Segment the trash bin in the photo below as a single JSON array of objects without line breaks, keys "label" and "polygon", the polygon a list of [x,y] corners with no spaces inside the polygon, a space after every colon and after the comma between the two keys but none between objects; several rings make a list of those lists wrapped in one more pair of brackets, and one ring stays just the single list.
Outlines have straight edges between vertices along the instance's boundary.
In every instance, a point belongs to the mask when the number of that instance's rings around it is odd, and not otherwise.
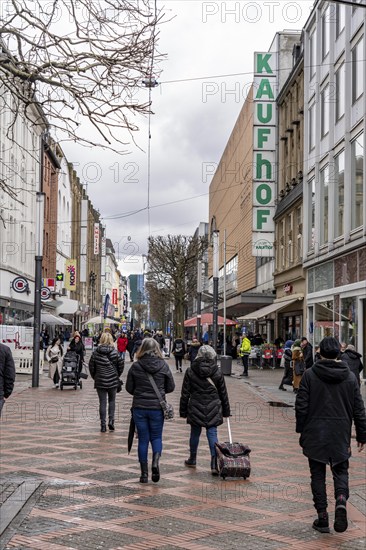
[{"label": "trash bin", "polygon": [[229,375],[229,377],[232,373],[232,356],[224,355],[223,354],[220,358],[220,363],[221,371],[223,375]]}]

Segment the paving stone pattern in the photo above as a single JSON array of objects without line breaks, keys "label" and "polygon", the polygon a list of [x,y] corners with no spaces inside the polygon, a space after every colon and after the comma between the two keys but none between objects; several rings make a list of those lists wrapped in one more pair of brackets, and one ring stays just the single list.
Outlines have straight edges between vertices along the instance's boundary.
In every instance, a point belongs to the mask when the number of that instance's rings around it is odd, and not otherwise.
[{"label": "paving stone pattern", "polygon": [[[252,475],[248,480],[222,480],[210,475],[207,438],[202,434],[196,469],[184,468],[184,460],[188,455],[189,428],[184,420],[178,418],[166,424],[164,430],[164,450],[161,462],[161,481],[157,484],[140,485],[136,440],[131,453],[127,455],[127,437],[130,414],[131,399],[124,390],[118,396],[116,431],[103,434],[99,432],[98,401],[92,380],[83,381],[83,390],[65,388],[62,392],[52,388],[46,373],[42,375],[39,388],[32,389],[29,377],[19,376],[14,394],[6,403],[1,423],[1,473],[0,498],[3,503],[21,482],[43,481],[29,513],[2,536],[0,547],[10,550],[120,550],[234,550],[326,549],[359,550],[366,548],[365,487],[365,454],[358,453],[354,439],[350,471],[351,493],[349,504],[349,529],[343,534],[320,535],[311,528],[315,513],[311,498],[307,460],[302,454],[295,429],[292,391],[282,392],[277,389],[283,370],[250,370],[248,380],[238,377],[243,368],[235,363],[233,376],[226,378],[232,409],[232,430],[235,439],[251,446]],[[170,400],[178,411],[180,391],[183,375],[174,372],[177,388]],[[331,477],[329,472],[328,483],[331,521],[334,513]],[[289,407],[270,407],[268,401],[284,401]],[[226,428],[219,427],[219,440],[227,440]]]}]

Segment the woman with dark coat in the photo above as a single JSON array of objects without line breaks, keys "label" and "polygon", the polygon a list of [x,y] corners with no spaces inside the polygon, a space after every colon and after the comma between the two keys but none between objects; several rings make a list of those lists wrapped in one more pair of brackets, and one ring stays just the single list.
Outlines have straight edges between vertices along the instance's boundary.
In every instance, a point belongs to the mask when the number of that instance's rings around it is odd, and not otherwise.
[{"label": "woman with dark coat", "polygon": [[85,353],[85,348],[83,343],[79,332],[75,332],[73,338],[70,343],[68,350],[73,351],[78,355],[79,359],[79,372],[81,371],[84,359]]},{"label": "woman with dark coat", "polygon": [[108,427],[110,431],[114,431],[115,404],[117,391],[119,384],[119,378],[123,372],[124,368],[124,362],[120,357],[114,346],[114,342],[111,333],[102,333],[99,341],[99,345],[92,355],[89,362],[89,368],[90,374],[94,382],[94,387],[97,391],[99,399],[99,407],[101,426],[101,432],[106,432],[106,420],[107,398],[108,396]]},{"label": "woman with dark coat", "polygon": [[184,356],[186,352],[185,341],[181,338],[179,337],[174,340],[173,344],[172,353],[173,354],[175,358],[176,372],[182,372],[182,361]]},{"label": "woman with dark coat", "polygon": [[230,417],[230,406],[224,378],[217,365],[217,357],[213,347],[204,344],[199,350],[196,358],[186,372],[184,377],[180,402],[180,417],[187,419],[187,423],[191,425],[190,446],[190,457],[185,462],[186,466],[195,467],[197,451],[202,428],[205,427],[211,455],[211,472],[214,476],[218,474],[216,457],[217,427],[223,423],[223,417]]},{"label": "woman with dark coat", "polygon": [[354,373],[360,385],[360,374],[363,370],[363,365],[361,359],[361,354],[357,352],[353,345],[349,344],[341,356],[341,360],[345,362],[348,366],[350,370]]},{"label": "woman with dark coat", "polygon": [[165,400],[165,395],[174,391],[175,383],[168,364],[163,359],[159,344],[152,338],[145,338],[136,354],[137,361],[133,363],[127,375],[126,388],[127,392],[133,395],[132,410],[133,417],[138,433],[138,454],[141,470],[140,483],[148,483],[148,447],[151,442],[153,454],[152,467],[152,482],[158,482],[160,478],[159,461],[162,451],[162,436],[164,420],[164,416],[160,401],[148,376],[151,375],[158,389],[162,399]]},{"label": "woman with dark coat", "polygon": [[191,367],[193,362],[196,359],[199,349],[201,345],[197,338],[193,338],[191,345],[190,344],[188,354]]},{"label": "woman with dark coat", "polygon": [[348,477],[349,459],[351,455],[351,440],[352,422],[354,421],[356,432],[356,439],[359,451],[363,449],[366,442],[366,416],[363,401],[357,381],[345,363],[337,359],[340,349],[338,341],[332,337],[326,337],[320,343],[320,351],[321,359],[304,372],[297,395],[295,407],[296,415],[296,432],[301,433],[300,442],[304,455],[308,457],[314,505],[318,513],[318,517],[313,524],[313,528],[323,533],[329,533],[329,520],[327,510],[326,477],[326,465],[330,463],[334,484],[334,493],[336,501],[334,529],[338,532],[344,532],[348,526],[346,506],[349,495],[349,482]]}]

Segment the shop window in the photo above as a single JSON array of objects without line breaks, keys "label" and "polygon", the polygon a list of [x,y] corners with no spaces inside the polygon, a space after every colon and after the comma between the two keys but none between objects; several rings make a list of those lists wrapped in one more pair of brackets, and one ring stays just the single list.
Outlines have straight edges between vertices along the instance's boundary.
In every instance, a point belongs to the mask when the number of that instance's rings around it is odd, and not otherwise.
[{"label": "shop window", "polygon": [[341,299],[341,329],[340,333],[341,337],[341,341],[350,344],[354,345],[357,350],[357,297],[350,297]]},{"label": "shop window", "polygon": [[317,345],[324,337],[335,336],[335,324],[336,324],[334,308],[333,300],[328,300],[315,304],[314,337],[314,341]]}]

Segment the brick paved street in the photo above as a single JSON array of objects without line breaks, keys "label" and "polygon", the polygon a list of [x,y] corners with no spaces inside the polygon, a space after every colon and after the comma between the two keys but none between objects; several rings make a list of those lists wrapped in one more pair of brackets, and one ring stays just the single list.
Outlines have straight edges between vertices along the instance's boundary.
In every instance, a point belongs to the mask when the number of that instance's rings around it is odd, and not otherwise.
[{"label": "brick paved street", "polygon": [[[207,439],[202,435],[196,470],[185,468],[183,463],[188,454],[188,427],[184,420],[177,419],[165,425],[160,484],[140,485],[135,441],[131,456],[126,453],[131,398],[123,391],[119,394],[115,433],[101,434],[99,430],[98,402],[91,378],[84,382],[82,391],[66,388],[62,391],[53,389],[51,381],[43,373],[38,390],[30,388],[31,380],[26,376],[18,376],[15,392],[5,405],[1,426],[1,502],[26,503],[0,538],[0,548],[23,550],[37,549],[58,550],[73,549],[88,550],[176,550],[289,549],[318,550],[325,549],[360,550],[366,548],[365,478],[365,453],[358,454],[354,439],[351,463],[351,497],[349,503],[349,529],[343,534],[320,535],[311,528],[315,513],[311,499],[307,461],[302,455],[294,429],[294,412],[292,407],[272,407],[268,401],[282,401],[293,406],[294,394],[277,390],[282,371],[250,371],[249,379],[238,378],[242,368],[234,363],[234,376],[226,378],[232,409],[232,426],[234,438],[251,446],[252,476],[247,480],[221,480],[210,475]],[[170,401],[178,408],[182,374],[174,374],[178,386]],[[227,440],[225,428],[219,427],[219,440]],[[334,503],[331,497],[329,512],[333,521]],[[332,497],[329,477],[328,491]]]}]

